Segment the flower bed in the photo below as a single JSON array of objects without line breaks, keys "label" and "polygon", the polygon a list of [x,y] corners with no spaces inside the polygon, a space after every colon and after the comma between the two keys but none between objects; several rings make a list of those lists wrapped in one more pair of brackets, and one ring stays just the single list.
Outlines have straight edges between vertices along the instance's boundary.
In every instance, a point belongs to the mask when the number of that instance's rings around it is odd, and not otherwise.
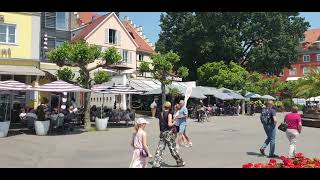
[{"label": "flower bed", "polygon": [[276,159],[271,159],[270,158],[269,163],[255,163],[257,164],[249,163],[245,164],[241,167],[246,168],[320,168],[320,158],[308,158],[304,157],[302,153],[297,153],[294,158],[286,158],[283,156],[282,156],[279,158],[283,161],[278,163]]}]

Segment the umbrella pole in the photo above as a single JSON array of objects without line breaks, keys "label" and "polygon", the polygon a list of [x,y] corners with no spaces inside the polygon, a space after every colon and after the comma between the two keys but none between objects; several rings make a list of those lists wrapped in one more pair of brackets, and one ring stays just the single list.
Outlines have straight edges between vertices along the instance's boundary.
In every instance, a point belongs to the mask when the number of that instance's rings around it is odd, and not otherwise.
[{"label": "umbrella pole", "polygon": [[103,95],[103,99],[101,109],[101,119],[102,117],[103,112],[102,114],[102,112],[104,104],[104,98],[105,100],[104,95],[104,93],[102,93]]}]

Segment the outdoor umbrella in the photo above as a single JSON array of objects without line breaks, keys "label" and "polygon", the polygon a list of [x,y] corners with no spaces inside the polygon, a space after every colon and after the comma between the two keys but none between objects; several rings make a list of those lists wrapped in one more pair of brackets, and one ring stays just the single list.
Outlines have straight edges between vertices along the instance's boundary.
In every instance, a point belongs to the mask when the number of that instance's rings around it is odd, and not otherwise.
[{"label": "outdoor umbrella", "polygon": [[198,89],[205,95],[211,95],[215,97],[216,98],[223,100],[230,100],[234,99],[234,98],[226,93],[220,92],[215,88],[213,87],[197,86],[196,89]]},{"label": "outdoor umbrella", "polygon": [[[59,92],[63,93],[70,92],[90,92],[90,90],[82,88],[82,87],[60,80],[52,82],[43,85],[37,86],[39,87],[32,88],[32,90],[44,92]],[[64,104],[66,102],[66,98],[64,98],[62,100]],[[65,105],[60,106],[63,108],[65,108]],[[59,99],[59,105],[60,103],[61,96]],[[64,95],[66,95],[65,93]]]},{"label": "outdoor umbrella", "polygon": [[90,92],[90,90],[82,88],[82,87],[75,85],[72,84],[61,80],[57,80],[59,81],[56,81],[42,85],[38,86],[40,87],[31,88],[36,91],[49,92]]},{"label": "outdoor umbrella", "polygon": [[102,93],[103,95],[103,101],[101,109],[103,109],[104,103],[104,94],[120,94],[118,95],[125,94],[141,94],[144,92],[140,91],[139,91],[130,86],[126,85],[118,85],[114,84],[113,86],[101,85],[96,85],[91,88],[91,90],[97,93]]},{"label": "outdoor umbrella", "polygon": [[254,98],[261,98],[261,95],[254,93],[249,92],[244,96],[247,98],[251,98],[249,99]]},{"label": "outdoor umbrella", "polygon": [[[31,90],[32,85],[28,85],[24,83],[19,82],[14,80],[8,80],[6,81],[0,81],[0,91],[10,91],[10,95],[8,99],[7,99],[9,102],[9,98],[11,102],[12,101],[11,97],[12,91],[20,91]],[[10,113],[9,112],[10,118],[10,122],[11,120],[11,104],[9,109]],[[7,111],[7,107],[6,105],[5,119],[6,119]],[[7,105],[8,105],[8,101],[6,104]]]},{"label": "outdoor umbrella", "polygon": [[225,93],[230,96],[234,99],[240,100],[244,100],[245,98],[243,96],[236,92],[232,90],[225,88],[220,88],[219,91],[223,93]]},{"label": "outdoor umbrella", "polygon": [[263,95],[265,96],[261,96],[261,99],[274,100],[275,100],[277,99],[269,95]]}]

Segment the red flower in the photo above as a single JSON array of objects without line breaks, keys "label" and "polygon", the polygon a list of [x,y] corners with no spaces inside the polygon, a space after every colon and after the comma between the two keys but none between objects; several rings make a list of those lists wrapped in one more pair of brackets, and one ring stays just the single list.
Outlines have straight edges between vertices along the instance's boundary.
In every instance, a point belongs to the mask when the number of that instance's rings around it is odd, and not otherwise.
[{"label": "red flower", "polygon": [[303,154],[301,153],[297,153],[296,155],[295,153],[295,158],[299,158],[303,157]]},{"label": "red flower", "polygon": [[269,163],[274,164],[276,163],[276,160],[275,159],[271,159],[270,158]]},{"label": "red flower", "polygon": [[241,167],[246,168],[252,168],[253,166],[253,164],[251,163],[247,163],[249,164],[245,164]]}]

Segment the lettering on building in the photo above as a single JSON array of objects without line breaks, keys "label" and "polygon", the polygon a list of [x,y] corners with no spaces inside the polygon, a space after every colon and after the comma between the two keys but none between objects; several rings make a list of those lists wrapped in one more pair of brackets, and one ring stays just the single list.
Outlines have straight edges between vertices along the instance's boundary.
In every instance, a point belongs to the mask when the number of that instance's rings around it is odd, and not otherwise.
[{"label": "lettering on building", "polygon": [[11,58],[11,49],[9,48],[7,49],[0,49],[0,57],[3,58]]}]

